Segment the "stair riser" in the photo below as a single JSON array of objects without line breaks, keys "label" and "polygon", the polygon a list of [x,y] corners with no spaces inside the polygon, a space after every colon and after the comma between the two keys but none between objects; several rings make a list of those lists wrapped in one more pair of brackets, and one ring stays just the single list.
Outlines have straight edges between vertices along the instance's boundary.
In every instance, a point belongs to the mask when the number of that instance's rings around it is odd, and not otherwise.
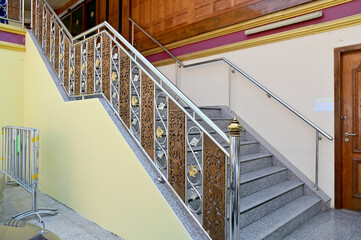
[{"label": "stair riser", "polygon": [[294,218],[286,224],[276,230],[269,235],[262,239],[267,240],[276,240],[281,239],[285,237],[297,228],[307,221],[321,210],[322,206],[322,202],[320,201],[304,211],[303,213]]},{"label": "stair riser", "polygon": [[[272,157],[266,157],[264,158],[260,158],[244,162],[241,162],[241,173],[244,173],[256,170],[262,168],[268,167],[272,165]],[[243,151],[242,153],[241,151],[241,155],[244,155]]]},{"label": "stair riser", "polygon": [[256,207],[245,212],[240,215],[240,222],[241,228],[243,228],[252,223],[272,212],[292,201],[303,195],[303,185],[300,186],[275,198]]},{"label": "stair riser", "polygon": [[241,197],[244,197],[274,185],[286,180],[287,180],[287,172],[285,169],[284,171],[278,172],[274,174],[249,182],[242,184],[241,185]]}]

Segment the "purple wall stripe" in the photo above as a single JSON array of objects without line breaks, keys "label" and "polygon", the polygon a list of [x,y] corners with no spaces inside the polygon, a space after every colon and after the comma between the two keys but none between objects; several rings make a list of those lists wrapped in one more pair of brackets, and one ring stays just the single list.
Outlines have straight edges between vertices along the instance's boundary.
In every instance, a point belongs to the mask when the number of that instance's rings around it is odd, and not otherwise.
[{"label": "purple wall stripe", "polygon": [[0,41],[2,41],[12,43],[18,44],[25,45],[25,36],[23,35],[12,33],[7,32],[3,31],[0,31]]}]

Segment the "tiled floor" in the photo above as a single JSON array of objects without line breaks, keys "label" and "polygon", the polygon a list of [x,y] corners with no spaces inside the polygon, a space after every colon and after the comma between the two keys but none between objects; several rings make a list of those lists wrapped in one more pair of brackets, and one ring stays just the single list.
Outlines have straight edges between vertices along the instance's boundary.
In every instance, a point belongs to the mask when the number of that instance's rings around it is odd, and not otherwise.
[{"label": "tiled floor", "polygon": [[345,210],[330,210],[328,211],[322,212],[316,215],[303,225],[297,229],[287,237],[284,239],[289,240],[297,240],[301,239],[314,240],[361,240],[361,212],[356,212]]},{"label": "tiled floor", "polygon": [[[96,240],[100,239],[113,240],[120,240],[123,239],[102,228],[98,225],[81,216],[69,208],[49,197],[41,193],[39,193],[38,203],[39,207],[43,207],[58,208],[59,212],[56,216],[44,216],[43,218],[46,228],[58,235],[61,239],[68,240]],[[21,187],[7,186],[4,192],[4,199],[0,206],[0,218],[9,218],[15,214],[31,208],[31,195]],[[36,224],[35,218],[28,218],[29,222]]]},{"label": "tiled floor", "polygon": [[[349,240],[361,240],[361,212],[356,212],[344,210],[329,210],[318,214],[311,219],[285,238],[285,240]],[[99,239],[114,240],[120,240],[123,239],[102,228],[93,222],[88,220],[62,204],[39,192],[39,207],[54,207],[59,209],[59,214],[55,216],[45,216],[43,219],[47,228],[55,233],[61,238],[65,240],[95,240]],[[17,213],[31,208],[31,195],[25,191],[22,187],[7,186],[4,192],[4,199],[0,207],[0,218],[8,218]],[[30,218],[29,222],[35,223],[34,218]]]}]

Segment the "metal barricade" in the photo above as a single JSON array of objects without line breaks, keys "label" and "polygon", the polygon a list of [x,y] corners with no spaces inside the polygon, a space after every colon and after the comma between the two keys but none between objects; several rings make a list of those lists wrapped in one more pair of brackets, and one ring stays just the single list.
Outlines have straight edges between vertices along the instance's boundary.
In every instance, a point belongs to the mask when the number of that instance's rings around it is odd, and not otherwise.
[{"label": "metal barricade", "polygon": [[2,128],[2,145],[1,166],[1,170],[7,177],[12,179],[16,183],[32,194],[32,209],[25,211],[13,216],[13,218],[20,219],[39,214],[44,215],[53,215],[57,214],[57,209],[45,208],[38,208],[37,203],[38,178],[39,176],[39,130],[34,128],[30,128],[6,126]]}]

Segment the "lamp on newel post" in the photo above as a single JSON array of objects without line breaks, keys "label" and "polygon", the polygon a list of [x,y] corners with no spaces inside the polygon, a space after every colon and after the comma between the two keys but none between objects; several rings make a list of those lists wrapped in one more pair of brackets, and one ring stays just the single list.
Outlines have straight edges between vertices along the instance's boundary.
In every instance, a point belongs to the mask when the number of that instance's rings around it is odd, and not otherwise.
[{"label": "lamp on newel post", "polygon": [[227,126],[230,131],[230,159],[231,163],[230,180],[230,230],[229,234],[230,240],[240,240],[240,219],[239,215],[240,205],[240,169],[241,171],[240,164],[240,150],[241,134],[242,126],[235,117],[229,125]]}]

